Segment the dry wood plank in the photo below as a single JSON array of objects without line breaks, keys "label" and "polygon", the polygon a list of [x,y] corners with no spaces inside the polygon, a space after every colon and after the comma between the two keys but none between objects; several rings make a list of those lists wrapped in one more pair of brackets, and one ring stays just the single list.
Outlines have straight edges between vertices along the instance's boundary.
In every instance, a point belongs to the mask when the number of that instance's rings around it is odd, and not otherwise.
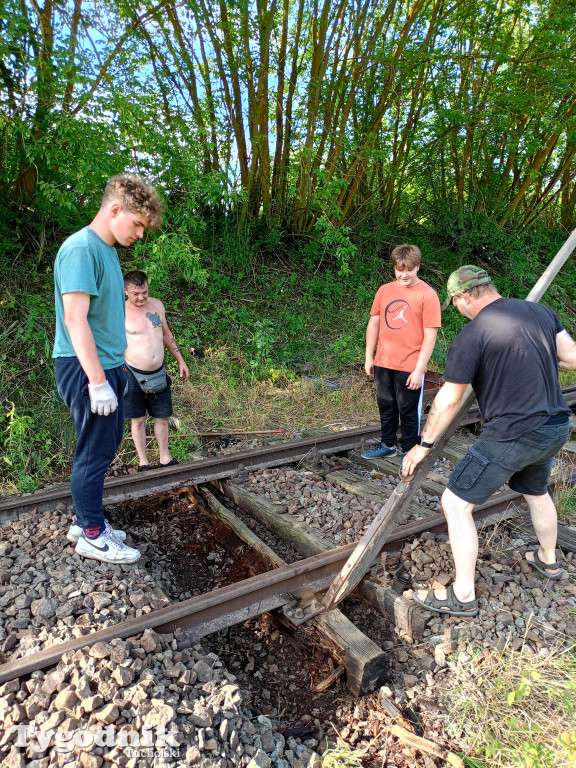
[{"label": "dry wood plank", "polygon": [[331,549],[330,544],[316,536],[306,524],[292,519],[285,513],[285,506],[274,503],[264,497],[246,490],[241,486],[232,483],[217,481],[214,485],[225,495],[240,507],[250,513],[270,531],[291,545],[306,558]]},{"label": "dry wood plank", "polygon": [[[337,609],[312,617],[307,623],[304,631],[312,631],[320,635],[324,643],[332,652],[340,664],[346,669],[348,686],[353,695],[362,695],[371,691],[387,677],[389,666],[388,658],[384,651],[365,635]],[[267,561],[276,568],[286,565],[285,561],[263,542],[240,521],[235,514],[221,504],[208,489],[199,489],[199,493],[217,518],[228,525],[251,546],[264,555]]]},{"label": "dry wood plank", "polygon": [[389,673],[389,659],[387,654],[365,635],[346,617],[338,610],[330,610],[313,617],[305,626],[312,626],[314,632],[319,632],[324,640],[328,640],[335,654],[347,671],[347,684],[353,695],[358,696],[374,691],[382,683]]},{"label": "dry wood plank", "polygon": [[424,753],[429,754],[444,760],[454,768],[464,768],[465,764],[461,758],[455,754],[441,747],[429,740],[418,736],[399,725],[395,725],[389,726],[387,730],[404,744],[409,747]]},{"label": "dry wood plank", "polygon": [[356,586],[356,591],[368,604],[377,609],[393,625],[400,636],[409,641],[418,642],[422,640],[424,631],[432,615],[427,611],[418,609],[415,603],[405,598],[390,587],[368,576]]},{"label": "dry wood plank", "polygon": [[572,552],[576,552],[576,527],[568,525],[558,525],[558,544],[561,548]]},{"label": "dry wood plank", "polygon": [[[198,491],[203,501],[208,505],[209,509],[215,516],[229,527],[244,541],[254,550],[260,554],[271,567],[278,567],[285,563],[274,551],[260,539],[233,513],[220,503],[208,489],[199,487]],[[198,500],[195,494],[190,491],[188,495],[193,503],[197,506]]]},{"label": "dry wood plank", "polygon": [[[215,485],[230,499],[247,512],[251,514],[269,530],[282,539],[289,543],[304,556],[308,557],[331,549],[330,543],[318,537],[309,526],[281,513],[284,507],[232,483],[218,481]],[[415,604],[404,598],[389,587],[367,576],[357,586],[358,595],[374,608],[378,610],[393,624],[400,635],[411,641],[420,641],[430,618],[428,611],[416,610]]]},{"label": "dry wood plank", "polygon": [[413,726],[405,717],[398,707],[394,703],[392,700],[386,697],[381,697],[379,700],[379,706],[390,718],[410,732],[413,732]]},{"label": "dry wood plank", "polygon": [[444,488],[446,487],[449,479],[446,475],[436,472],[431,471],[428,474],[427,480],[436,483]]},{"label": "dry wood plank", "polygon": [[321,692],[326,690],[342,675],[344,671],[344,667],[342,665],[338,665],[334,671],[326,678],[315,686],[313,690],[316,692]]},{"label": "dry wood plank", "polygon": [[457,436],[453,435],[440,453],[441,457],[446,458],[456,464],[461,460],[466,452],[467,447],[474,441],[472,440],[468,440],[459,435]]}]

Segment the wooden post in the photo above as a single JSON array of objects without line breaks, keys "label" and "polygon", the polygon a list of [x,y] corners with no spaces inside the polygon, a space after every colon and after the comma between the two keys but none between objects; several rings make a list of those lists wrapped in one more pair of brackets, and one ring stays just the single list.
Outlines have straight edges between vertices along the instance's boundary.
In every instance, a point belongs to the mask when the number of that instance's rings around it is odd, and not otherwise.
[{"label": "wooden post", "polygon": [[[449,425],[430,451],[429,455],[418,467],[411,482],[400,482],[359,542],[356,548],[326,593],[323,602],[327,609],[331,609],[354,589],[367,571],[399,519],[423,483],[429,470],[431,470],[436,460],[442,453],[444,447],[457,428],[463,416],[467,413],[475,398],[472,387],[468,384],[459,408]],[[570,236],[528,295],[526,301],[538,302],[576,246],[576,229]]]}]

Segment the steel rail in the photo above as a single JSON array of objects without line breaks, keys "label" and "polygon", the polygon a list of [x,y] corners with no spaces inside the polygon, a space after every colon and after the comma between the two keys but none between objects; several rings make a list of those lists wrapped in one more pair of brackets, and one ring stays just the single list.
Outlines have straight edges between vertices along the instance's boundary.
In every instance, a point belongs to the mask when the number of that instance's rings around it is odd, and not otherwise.
[{"label": "steel rail", "polygon": [[284,566],[202,595],[155,610],[141,617],[135,617],[119,623],[64,642],[10,662],[0,665],[0,684],[57,663],[64,653],[73,652],[93,645],[97,642],[134,636],[148,628],[153,628],[160,632],[172,632],[177,627],[186,628],[192,641],[198,640],[205,635],[273,609],[285,604],[293,599],[290,594],[297,595],[303,590],[312,588],[321,589],[327,587],[341,568],[354,545],[348,545]]},{"label": "steel rail", "polygon": [[[329,586],[355,548],[356,542],[344,546],[246,580],[158,610],[59,644],[0,666],[0,684],[57,663],[64,653],[91,646],[97,642],[133,636],[150,627],[164,633],[178,627],[185,628],[192,639],[197,640],[205,635],[281,606],[304,589],[320,590]],[[350,450],[372,433],[380,431],[376,426],[304,440],[285,443],[271,452],[268,447],[230,456],[153,471],[143,478],[138,475],[106,482],[105,500],[110,503],[166,491],[185,485],[194,485],[230,476],[241,468],[256,469],[301,460],[311,454]],[[68,488],[4,499],[0,504],[0,519],[11,512],[42,508],[71,498]],[[440,514],[395,528],[382,549],[390,549],[422,532],[446,527],[444,515]],[[504,511],[521,496],[517,493],[509,491],[497,495],[482,505],[477,506],[473,513],[475,520],[482,520]],[[563,391],[569,403],[576,402],[576,385]],[[133,489],[119,494],[118,488],[127,485]]]},{"label": "steel rail", "polygon": [[[198,461],[184,463],[170,468],[159,468],[145,473],[105,479],[103,499],[106,506],[145,496],[165,492],[187,485],[196,485],[230,477],[241,469],[256,470],[300,461],[316,454],[324,454],[354,450],[366,440],[379,437],[380,432],[379,424],[301,440],[294,440],[234,454]],[[53,508],[58,502],[71,506],[72,500],[69,483],[60,487],[27,494],[12,495],[0,500],[0,524],[7,520],[17,518],[20,514],[37,510],[42,511]],[[576,384],[563,389],[564,396],[569,405],[576,404]],[[462,422],[463,426],[480,420],[477,408],[472,408]]]},{"label": "steel rail", "polygon": [[[135,636],[149,627],[161,632],[173,632],[175,628],[185,629],[191,641],[197,641],[204,636],[287,604],[303,590],[326,590],[356,547],[357,541],[343,546],[181,602],[170,605],[149,613],[59,644],[27,656],[0,665],[0,684],[56,664],[64,654],[93,646],[96,642]],[[382,549],[389,550],[425,531],[446,528],[446,522],[443,513],[399,527],[394,530]],[[521,495],[512,491],[501,493],[474,509],[474,520],[480,521],[507,510]]]},{"label": "steel rail", "polygon": [[[158,468],[145,473],[105,479],[103,497],[105,505],[117,504],[127,500],[169,491],[182,486],[197,485],[232,476],[241,469],[256,470],[300,461],[315,454],[323,454],[356,449],[364,440],[380,435],[380,425],[366,427],[300,440],[294,440],[228,455],[180,464],[169,468]],[[57,503],[72,504],[71,487],[67,484],[61,487],[33,493],[6,497],[0,501],[0,522],[36,509],[40,511],[52,508]]]}]

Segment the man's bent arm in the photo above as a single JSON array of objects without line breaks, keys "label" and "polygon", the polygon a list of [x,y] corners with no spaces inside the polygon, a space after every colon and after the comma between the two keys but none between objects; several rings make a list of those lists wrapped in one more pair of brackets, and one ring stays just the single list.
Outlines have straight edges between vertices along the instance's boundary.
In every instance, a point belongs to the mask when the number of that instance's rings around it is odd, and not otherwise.
[{"label": "man's bent arm", "polygon": [[366,337],[365,370],[367,375],[372,375],[374,371],[374,355],[378,340],[380,321],[380,316],[378,315],[371,316],[367,326]]},{"label": "man's bent arm", "polygon": [[437,328],[427,328],[424,328],[424,336],[417,363],[413,371],[408,378],[406,385],[409,389],[419,389],[422,385],[422,378],[426,370],[427,365],[432,354],[436,341],[438,330]]},{"label": "man's bent arm", "polygon": [[424,429],[422,433],[422,438],[425,442],[432,443],[439,438],[451,422],[462,400],[465,391],[468,384],[464,383],[445,382],[435,398],[428,415]]},{"label": "man's bent arm", "polygon": [[88,315],[90,304],[90,295],[80,292],[72,292],[62,294],[64,314],[64,322],[69,334],[74,351],[91,385],[97,385],[106,382],[106,377],[98,356],[97,350],[92,331],[88,322]]},{"label": "man's bent arm", "polygon": [[556,335],[556,339],[558,366],[559,370],[572,370],[576,369],[576,344],[567,331],[564,330]]},{"label": "man's bent arm", "polygon": [[[424,442],[432,444],[439,438],[451,422],[461,403],[465,391],[468,385],[463,383],[446,382],[435,397],[427,418],[426,424],[421,436]],[[426,457],[430,449],[417,444],[405,456],[402,463],[402,471],[404,475],[412,475],[416,468]]]},{"label": "man's bent arm", "polygon": [[185,381],[189,378],[189,369],[176,343],[173,335],[167,324],[165,317],[164,316],[162,325],[163,333],[163,341],[166,348],[171,353],[178,363],[181,378]]}]

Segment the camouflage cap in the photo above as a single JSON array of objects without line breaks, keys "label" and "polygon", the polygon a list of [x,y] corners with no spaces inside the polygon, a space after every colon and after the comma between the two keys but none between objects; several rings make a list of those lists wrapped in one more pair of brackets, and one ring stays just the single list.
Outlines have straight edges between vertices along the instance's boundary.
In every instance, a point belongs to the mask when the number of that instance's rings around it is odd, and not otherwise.
[{"label": "camouflage cap", "polygon": [[465,265],[454,271],[450,276],[447,283],[447,298],[442,307],[444,311],[450,304],[453,297],[462,292],[465,292],[477,286],[487,283],[492,282],[486,271],[479,267],[472,265]]}]

